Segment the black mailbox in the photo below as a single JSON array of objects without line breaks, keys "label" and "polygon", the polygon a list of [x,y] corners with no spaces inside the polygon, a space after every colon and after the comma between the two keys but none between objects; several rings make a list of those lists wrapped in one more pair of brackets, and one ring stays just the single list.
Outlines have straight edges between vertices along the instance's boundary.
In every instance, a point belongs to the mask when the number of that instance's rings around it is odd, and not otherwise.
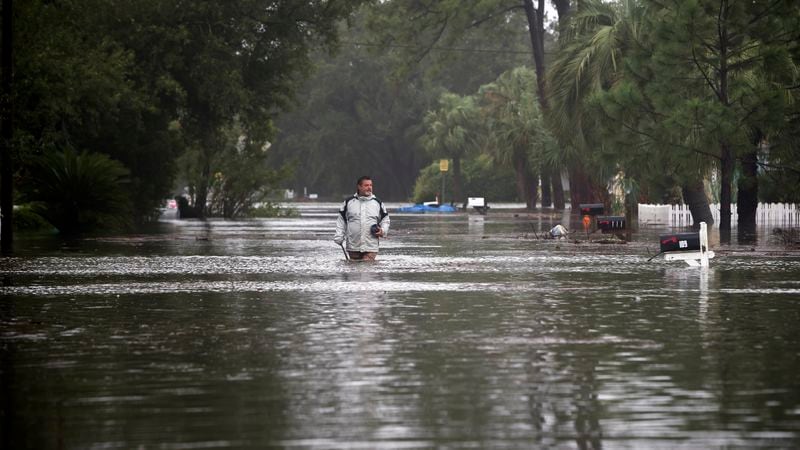
[{"label": "black mailbox", "polygon": [[622,230],[625,230],[626,226],[625,216],[597,216],[597,228],[605,233],[611,233]]},{"label": "black mailbox", "polygon": [[586,215],[593,216],[602,215],[604,212],[604,206],[601,202],[596,204],[580,204],[579,206],[581,215]]},{"label": "black mailbox", "polygon": [[685,251],[700,251],[700,241],[699,232],[692,232],[690,233],[682,233],[663,235],[660,236],[660,252]]}]

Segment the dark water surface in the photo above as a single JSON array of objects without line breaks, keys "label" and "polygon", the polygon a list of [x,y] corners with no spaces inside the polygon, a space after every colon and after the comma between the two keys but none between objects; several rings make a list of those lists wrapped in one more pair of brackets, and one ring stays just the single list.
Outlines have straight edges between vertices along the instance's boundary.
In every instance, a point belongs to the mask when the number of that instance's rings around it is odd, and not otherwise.
[{"label": "dark water surface", "polygon": [[48,241],[20,242],[18,256],[0,260],[4,285],[0,290],[1,448],[139,449],[252,448],[540,448],[613,449],[800,448],[800,258],[762,237],[757,250],[720,247],[708,270],[648,258],[656,252],[659,229],[642,230],[628,245],[543,241],[532,235],[559,220],[529,220],[509,214],[434,216],[392,215],[393,230],[376,263],[345,263],[341,249],[331,242],[335,209],[304,208],[301,218],[242,221],[165,221],[158,233],[53,244]]}]

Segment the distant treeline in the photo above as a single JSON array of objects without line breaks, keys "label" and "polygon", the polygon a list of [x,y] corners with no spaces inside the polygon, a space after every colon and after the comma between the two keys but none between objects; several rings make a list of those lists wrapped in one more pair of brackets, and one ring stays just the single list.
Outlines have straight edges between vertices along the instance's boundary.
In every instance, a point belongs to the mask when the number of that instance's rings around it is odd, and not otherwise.
[{"label": "distant treeline", "polygon": [[[245,0],[230,1],[104,0],[62,1],[27,0],[13,2],[13,120],[14,202],[66,233],[152,220],[165,200],[179,194],[198,216],[246,216],[277,187],[334,199],[353,192],[356,177],[368,173],[375,181],[377,194],[387,200],[430,200],[439,193],[442,175],[431,165],[448,159],[445,191],[458,204],[470,196],[523,201],[530,207],[563,208],[566,203],[602,202],[629,212],[636,203],[687,202],[697,222],[710,220],[709,200],[738,204],[738,226],[754,223],[757,201],[800,201],[800,98],[800,3],[795,1],[737,2],[726,0],[584,0],[551,0],[546,10],[531,0],[396,1],[336,0],[321,2]],[[730,211],[722,210],[720,228],[730,227]]]}]

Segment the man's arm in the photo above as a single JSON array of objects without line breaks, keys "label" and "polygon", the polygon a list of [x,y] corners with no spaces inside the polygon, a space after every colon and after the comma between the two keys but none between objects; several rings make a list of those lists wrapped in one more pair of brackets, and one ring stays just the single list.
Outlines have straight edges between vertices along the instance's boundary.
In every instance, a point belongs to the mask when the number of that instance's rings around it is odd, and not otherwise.
[{"label": "man's arm", "polygon": [[379,224],[381,231],[380,237],[387,237],[390,227],[390,219],[387,211],[384,205],[381,204],[382,213],[383,217]]},{"label": "man's arm", "polygon": [[334,242],[341,245],[345,239],[346,227],[346,223],[341,213],[337,215],[336,228],[334,238]]}]

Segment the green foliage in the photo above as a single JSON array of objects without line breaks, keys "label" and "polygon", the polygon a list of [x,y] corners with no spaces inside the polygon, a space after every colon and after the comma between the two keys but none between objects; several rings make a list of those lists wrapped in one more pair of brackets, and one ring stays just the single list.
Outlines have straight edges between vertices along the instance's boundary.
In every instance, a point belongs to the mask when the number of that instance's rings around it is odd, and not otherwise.
[{"label": "green foliage", "polygon": [[[721,229],[730,229],[729,206],[736,196],[733,190],[736,168],[744,156],[765,149],[760,140],[768,141],[785,131],[797,81],[797,61],[790,58],[787,48],[797,48],[797,39],[787,40],[800,23],[800,6],[795,2],[776,1],[769,4],[758,2],[732,2],[717,0],[687,0],[656,5],[650,18],[652,54],[650,64],[653,76],[645,85],[645,91],[652,101],[653,111],[654,135],[673,146],[673,153],[686,155],[685,161],[699,160],[699,167],[714,167],[718,173],[721,210]],[[739,210],[748,210],[754,215],[739,222],[754,221],[755,208],[753,204]],[[739,189],[754,189],[755,183],[742,183]],[[752,192],[745,196],[755,203],[756,197]]]},{"label": "green foliage", "polygon": [[[600,200],[608,194],[597,190],[622,171],[627,181],[636,183],[640,188],[639,192],[644,195],[661,187],[651,189],[650,181],[656,179],[662,180],[664,171],[674,171],[662,158],[670,152],[653,146],[653,139],[645,132],[630,131],[651,119],[641,110],[648,111],[649,100],[639,88],[638,81],[651,75],[647,70],[635,64],[640,61],[636,56],[647,58],[649,49],[643,39],[645,33],[644,20],[648,11],[647,6],[638,0],[624,0],[615,2],[589,1],[578,3],[548,72],[551,89],[549,96],[551,108],[547,117],[548,127],[558,140],[557,155],[547,152],[548,160],[572,167],[591,168],[585,176],[594,183],[595,190],[588,195]],[[582,199],[588,194],[584,192],[573,196],[573,201]]]},{"label": "green foliage", "polygon": [[91,154],[85,151],[79,154],[69,149],[62,152],[50,151],[34,159],[30,166],[31,182],[25,191],[26,198],[30,201],[34,211],[53,225],[63,234],[67,234],[104,229],[116,229],[128,225],[131,216],[130,205],[124,186],[128,179],[129,171],[121,164],[102,154]]},{"label": "green foliage", "polygon": [[[195,205],[203,215],[209,191],[215,182],[214,174],[225,171],[224,161],[230,141],[227,133],[235,125],[248,141],[256,142],[259,148],[274,138],[272,122],[276,113],[290,104],[294,92],[310,69],[309,53],[318,46],[332,47],[336,44],[339,20],[346,18],[363,0],[346,0],[334,2],[298,2],[287,0],[272,1],[267,5],[261,0],[248,0],[232,2],[195,1],[180,3],[152,0],[148,6],[131,6],[130,13],[140,32],[119,34],[136,52],[143,69],[159,75],[158,82],[153,86],[175,89],[170,98],[177,106],[177,119],[193,161],[183,165],[185,178],[193,195]],[[261,170],[258,164],[250,167]]]},{"label": "green foliage", "polygon": [[[440,170],[438,162],[434,162],[421,170],[416,180],[414,187],[412,201],[415,203],[422,203],[428,201],[433,201],[441,191],[442,181],[442,174]],[[452,192],[452,177],[445,177],[445,196],[447,196],[447,192]]]},{"label": "green foliage", "polygon": [[478,140],[480,123],[480,112],[473,97],[469,96],[465,97],[446,92],[440,96],[438,108],[427,112],[424,118],[425,133],[421,140],[423,147],[433,158],[449,159],[453,162],[452,166],[453,188],[452,193],[453,197],[460,201],[463,197],[463,183],[461,169],[461,160],[468,154],[478,150]]},{"label": "green foliage", "polygon": [[465,187],[465,197],[485,197],[487,200],[496,202],[501,201],[519,201],[524,199],[519,198],[513,184],[508,182],[513,178],[513,171],[505,167],[500,167],[494,162],[490,156],[484,154],[476,157],[465,162],[464,171],[466,180]]},{"label": "green foliage", "polygon": [[[131,171],[128,195],[137,215],[147,216],[158,207],[171,186],[174,169],[173,159],[178,150],[177,133],[166,126],[173,116],[162,107],[158,91],[152,91],[137,79],[138,68],[135,53],[122,41],[115,39],[109,28],[125,28],[124,10],[117,11],[107,0],[89,0],[81,2],[51,2],[33,0],[15,3],[15,79],[13,95],[15,114],[15,146],[20,165],[46,150],[65,148],[81,148],[108,154],[125,165]],[[115,11],[119,16],[108,16],[107,11]]]},{"label": "green foliage", "polygon": [[214,175],[211,187],[211,199],[208,213],[227,218],[247,216],[255,204],[265,201],[272,191],[291,175],[291,171],[287,166],[277,170],[270,168],[266,161],[268,147],[257,141],[248,140],[240,128],[235,126],[228,134],[229,142],[221,156],[219,163],[215,165],[219,169]]},{"label": "green foliage", "polygon": [[36,231],[53,230],[53,226],[40,215],[35,212],[33,207],[29,204],[24,204],[14,208],[14,230],[25,232]]},{"label": "green foliage", "polygon": [[[436,109],[435,102],[444,90],[465,96],[474,93],[480,85],[495,80],[500,73],[530,59],[530,50],[523,16],[514,11],[467,30],[452,27],[453,34],[441,42],[426,41],[432,46],[415,48],[416,41],[406,40],[430,23],[425,19],[409,21],[417,4],[413,2],[379,2],[370,8],[364,8],[353,19],[349,28],[341,33],[343,44],[340,52],[335,55],[315,53],[318,70],[299,92],[298,109],[280,117],[277,123],[279,132],[270,151],[270,162],[279,165],[292,160],[297,166],[292,188],[301,193],[305,187],[328,198],[338,198],[352,192],[355,179],[366,172],[374,177],[379,197],[386,199],[408,199],[419,170],[431,161],[432,156],[422,148],[420,138],[425,131],[422,119],[427,111]],[[474,5],[436,2],[436,10],[444,9],[467,18]],[[488,11],[486,5],[478,5],[484,11]]]},{"label": "green foliage", "polygon": [[[235,2],[144,0],[124,3],[113,0],[15,2],[14,155],[21,168],[37,156],[68,148],[106,154],[129,169],[124,197],[137,217],[150,217],[173,187],[178,169],[197,206],[212,205],[211,214],[242,216],[287,173],[281,167],[295,166],[291,187],[337,198],[352,191],[354,179],[365,173],[374,176],[381,198],[408,198],[418,170],[438,155],[425,152],[420,139],[426,131],[423,116],[442,107],[432,104],[444,91],[467,96],[491,82],[493,91],[480,99],[488,130],[478,126],[448,135],[465,144],[477,130],[483,150],[514,168],[520,192],[530,196],[540,166],[580,162],[602,179],[623,170],[627,178],[639,183],[641,195],[668,196],[673,185],[705,177],[712,169],[732,173],[739,157],[756,149],[760,163],[771,171],[762,176],[762,195],[783,199],[777,179],[794,186],[800,143],[798,100],[800,4],[789,0],[750,2],[707,0],[576,2],[570,29],[561,28],[561,47],[547,76],[552,111],[546,111],[560,144],[541,131],[541,113],[536,110],[535,77],[509,70],[530,59],[528,24],[519,0],[379,2],[352,0],[317,2],[243,0]],[[454,158],[469,145],[455,144],[444,157]],[[273,120],[292,105],[298,109]]]},{"label": "green foliage", "polygon": [[771,145],[769,155],[761,154],[761,160],[786,166],[794,147],[785,137],[794,135],[791,117],[796,94],[789,87],[797,84],[797,40],[788,38],[800,19],[798,4],[781,0],[767,4],[759,2],[730,2],[718,0],[688,0],[663,3],[644,0],[620,0],[613,2],[586,1],[580,3],[549,73],[552,87],[553,119],[551,124],[563,146],[578,149],[573,157],[584,158],[606,176],[621,169],[638,183],[642,194],[658,198],[670,195],[670,184],[695,185],[714,169],[719,170],[727,184],[726,194],[729,201],[734,164],[739,156],[754,151],[753,135],[765,136]]},{"label": "green foliage", "polygon": [[544,127],[535,92],[536,76],[532,70],[524,67],[519,67],[502,74],[495,82],[482,86],[478,93],[483,111],[483,119],[487,123],[488,131],[486,146],[497,162],[512,166],[518,161],[526,161],[530,167],[541,160],[541,152],[549,136]]},{"label": "green foliage", "polygon": [[[466,197],[484,197],[490,202],[519,201],[513,184],[508,182],[515,174],[508,168],[499,166],[487,155],[479,155],[465,160],[463,169],[464,181],[464,199],[459,199],[456,204],[466,201]],[[418,203],[432,201],[441,190],[441,174],[438,161],[421,170],[414,187],[413,202]],[[448,204],[452,199],[448,193],[453,193],[452,176],[448,175],[445,180],[445,200]]]},{"label": "green foliage", "polygon": [[296,209],[289,207],[283,207],[277,204],[270,202],[266,202],[250,210],[249,209],[248,217],[259,218],[291,217],[299,217],[299,213]]},{"label": "green foliage", "polygon": [[461,94],[471,94],[481,85],[494,79],[502,72],[529,61],[531,57],[531,47],[527,21],[522,3],[517,0],[468,0],[456,1],[424,0],[420,1],[398,1],[378,2],[368,12],[366,23],[373,44],[377,45],[392,69],[392,77],[402,79],[409,77],[420,76],[433,80],[445,90]]},{"label": "green foliage", "polygon": [[[173,187],[177,170],[176,159],[184,151],[195,159],[181,167],[202,213],[214,172],[229,171],[234,163],[222,161],[234,155],[227,151],[229,130],[235,123],[247,139],[263,147],[274,135],[273,119],[277,111],[289,104],[294,90],[312,66],[307,55],[315,48],[336,46],[338,24],[365,0],[315,2],[244,0],[235,2],[146,0],[120,3],[113,0],[57,1],[33,0],[14,3],[15,29],[15,146],[20,163],[51,149],[77,148],[107,154],[130,169],[127,195],[138,217],[150,218]],[[253,164],[246,156],[238,168],[253,167],[257,177],[263,164]]]},{"label": "green foliage", "polygon": [[524,199],[529,209],[535,206],[538,182],[537,170],[547,159],[545,155],[554,144],[551,136],[545,127],[536,96],[536,77],[533,71],[525,67],[519,67],[504,73],[494,82],[481,87],[478,94],[482,111],[482,117],[487,130],[482,143],[484,150],[498,164],[513,169],[516,181],[516,187],[519,198]]},{"label": "green foliage", "polygon": [[[421,163],[428,158],[417,143],[422,130],[420,120],[430,102],[426,84],[416,80],[395,80],[389,76],[387,64],[383,56],[370,54],[366,48],[350,44],[335,55],[316,53],[319,68],[299,92],[298,104],[302,106],[279,117],[277,124],[279,132],[269,151],[269,162],[273,165],[293,164],[296,168],[292,186],[296,192],[303,192],[305,188],[326,198],[337,199],[353,192],[355,181],[361,175],[370,174],[376,183],[376,194],[384,200],[407,198]],[[356,22],[353,29],[347,31],[348,40],[357,40],[361,35]]]},{"label": "green foliage", "polygon": [[770,203],[800,203],[800,173],[792,171],[767,169],[760,174],[758,179],[759,187],[759,201]]},{"label": "green foliage", "polygon": [[[545,15],[544,1],[493,0],[440,1],[436,0],[378,2],[368,24],[382,50],[392,55],[396,77],[415,73],[432,80],[441,71],[456,74],[452,79],[469,80],[469,83],[442,86],[448,91],[464,94],[474,93],[475,88],[496,79],[501,74],[528,62],[532,56],[537,76],[535,97],[543,109],[547,110],[546,87],[548,83],[544,73],[545,61],[555,36],[545,31],[544,21]],[[534,174],[520,156],[513,164],[517,165],[516,182],[519,192],[524,193],[529,208],[535,206],[536,194],[532,191],[541,170],[549,191],[549,180],[552,174],[561,171],[549,164],[537,166]],[[561,21],[567,19],[571,0],[552,0]],[[563,208],[563,196],[559,184],[556,194],[556,204]],[[453,158],[454,167],[458,167],[459,158]],[[557,160],[549,156],[548,161]]]},{"label": "green foliage", "polygon": [[469,96],[464,97],[446,92],[439,97],[439,104],[437,109],[429,110],[424,116],[425,133],[422,138],[422,145],[433,158],[461,158],[477,145],[475,132],[480,124],[480,114],[473,97]]}]

